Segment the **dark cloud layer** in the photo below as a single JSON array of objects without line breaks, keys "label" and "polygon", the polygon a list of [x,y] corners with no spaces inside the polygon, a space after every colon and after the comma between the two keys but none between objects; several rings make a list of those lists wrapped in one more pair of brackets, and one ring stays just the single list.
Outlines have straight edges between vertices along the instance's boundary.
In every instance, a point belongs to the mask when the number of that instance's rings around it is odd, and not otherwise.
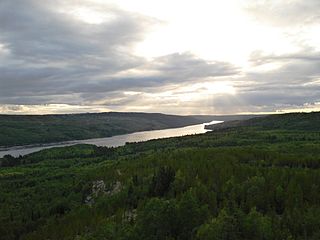
[{"label": "dark cloud layer", "polygon": [[55,7],[56,1],[51,1],[50,5],[48,1],[14,1],[10,0],[0,2],[0,41],[10,52],[7,57],[1,59],[1,75],[0,82],[2,87],[0,91],[2,97],[21,96],[60,94],[71,92],[79,85],[95,81],[104,76],[138,66],[143,63],[143,59],[130,54],[131,45],[143,38],[144,30],[151,24],[151,20],[119,10],[111,6],[104,10],[115,15],[116,19],[101,25],[86,24],[78,21],[67,14],[59,12]]}]

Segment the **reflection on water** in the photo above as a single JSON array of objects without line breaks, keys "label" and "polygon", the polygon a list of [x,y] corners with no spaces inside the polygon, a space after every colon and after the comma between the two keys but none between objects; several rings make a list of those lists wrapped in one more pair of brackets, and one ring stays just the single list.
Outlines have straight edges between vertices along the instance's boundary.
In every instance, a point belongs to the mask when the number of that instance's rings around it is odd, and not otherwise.
[{"label": "reflection on water", "polygon": [[150,140],[155,139],[173,137],[195,134],[201,134],[209,131],[204,128],[204,125],[221,123],[221,121],[211,121],[213,122],[201,124],[188,126],[187,127],[158,130],[139,132],[129,134],[119,135],[111,137],[103,138],[92,139],[72,141],[47,145],[37,146],[28,146],[14,147],[1,151],[0,149],[0,158],[5,155],[9,154],[13,156],[25,155],[34,152],[41,151],[39,150],[55,147],[60,147],[73,145],[82,143],[87,144],[91,144],[99,146],[116,147],[125,145],[126,142],[138,142]]}]

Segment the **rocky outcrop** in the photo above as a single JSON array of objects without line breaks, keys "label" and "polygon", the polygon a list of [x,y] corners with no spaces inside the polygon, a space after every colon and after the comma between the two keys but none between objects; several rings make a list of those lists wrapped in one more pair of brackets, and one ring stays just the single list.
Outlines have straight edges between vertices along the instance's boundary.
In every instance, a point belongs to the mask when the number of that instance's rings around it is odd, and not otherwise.
[{"label": "rocky outcrop", "polygon": [[111,185],[111,187],[107,190],[106,191],[106,186],[103,180],[97,180],[92,183],[92,187],[91,194],[88,195],[85,199],[85,204],[91,206],[94,204],[95,200],[98,196],[105,195],[111,196],[120,192],[122,188],[122,185],[120,181],[117,181]]}]

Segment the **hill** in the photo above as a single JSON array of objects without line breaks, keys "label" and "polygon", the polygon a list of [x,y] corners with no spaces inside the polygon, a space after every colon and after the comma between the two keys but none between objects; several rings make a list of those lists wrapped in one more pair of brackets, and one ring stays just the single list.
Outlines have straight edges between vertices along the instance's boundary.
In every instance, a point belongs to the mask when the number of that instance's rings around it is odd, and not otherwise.
[{"label": "hill", "polygon": [[254,127],[265,130],[272,129],[298,130],[303,131],[320,131],[320,112],[313,112],[311,113],[296,113],[280,114],[270,115],[263,117],[256,117],[248,119],[242,120],[236,120],[225,122],[220,124],[212,125],[206,125],[206,129],[217,130],[239,127]]},{"label": "hill", "polygon": [[47,143],[94,138],[107,137],[139,131],[180,127],[188,125],[202,123],[203,119],[199,119],[194,117],[169,115],[153,113],[121,113],[111,112],[109,113],[71,114],[61,115],[0,115],[0,146],[8,146]]},{"label": "hill", "polygon": [[58,115],[0,115],[0,147],[5,147],[18,145],[39,144],[75,140],[106,137],[140,131],[155,130],[170,128],[183,127],[189,125],[198,124],[211,121],[217,119],[219,120],[240,119],[253,117],[251,115],[229,116],[209,116],[205,115],[189,116],[168,115],[157,113],[133,113],[109,112],[107,113],[66,114]]}]

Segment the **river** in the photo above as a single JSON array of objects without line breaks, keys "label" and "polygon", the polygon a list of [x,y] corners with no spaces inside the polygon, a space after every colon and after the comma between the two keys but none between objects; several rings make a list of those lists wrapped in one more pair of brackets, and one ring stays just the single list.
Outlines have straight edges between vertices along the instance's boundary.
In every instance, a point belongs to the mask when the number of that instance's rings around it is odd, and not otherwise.
[{"label": "river", "polygon": [[70,141],[58,143],[39,145],[18,146],[14,147],[0,149],[0,159],[4,156],[9,154],[15,157],[28,154],[39,151],[45,149],[56,147],[70,146],[77,144],[91,144],[99,146],[116,147],[125,145],[126,142],[141,142],[156,139],[174,137],[196,134],[201,134],[211,130],[205,129],[205,125],[221,123],[223,121],[211,121],[213,122],[194,125],[178,128],[174,128],[159,130],[153,130],[113,136],[111,137],[91,139]]}]

